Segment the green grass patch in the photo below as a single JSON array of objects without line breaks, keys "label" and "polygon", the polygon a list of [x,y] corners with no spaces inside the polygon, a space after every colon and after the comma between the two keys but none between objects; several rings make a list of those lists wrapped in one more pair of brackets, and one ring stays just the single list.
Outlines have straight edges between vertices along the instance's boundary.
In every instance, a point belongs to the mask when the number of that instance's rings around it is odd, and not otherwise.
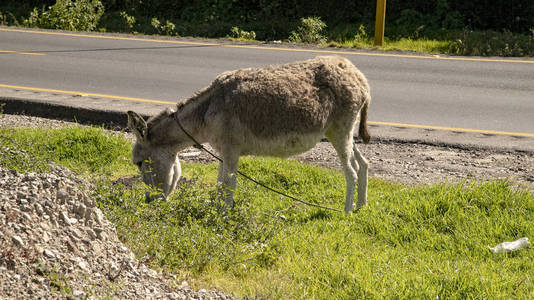
[{"label": "green grass patch", "polygon": [[[88,129],[69,128],[58,130],[1,130],[1,143],[28,144],[25,149],[36,160],[47,158],[81,171],[93,170],[97,187],[94,192],[99,206],[115,225],[120,239],[144,262],[185,279],[196,287],[215,288],[241,295],[270,299],[390,299],[488,299],[531,298],[534,293],[534,265],[532,248],[513,253],[496,255],[487,249],[503,241],[533,236],[534,198],[529,192],[517,190],[505,181],[408,187],[371,178],[369,188],[369,206],[352,215],[330,212],[293,203],[242,179],[238,181],[235,209],[222,211],[215,192],[216,165],[183,164],[184,176],[188,178],[168,200],[144,203],[144,186],[136,183],[126,186],[109,179],[126,173],[137,174],[127,159],[130,143],[94,128]],[[338,171],[308,166],[298,162],[266,158],[242,158],[239,169],[274,187],[312,202],[342,208],[344,203],[344,176]],[[93,147],[101,151],[93,151],[92,159],[88,159],[87,151]],[[6,166],[6,158],[1,156],[0,164]],[[93,161],[107,162],[112,168]]]},{"label": "green grass patch", "polygon": [[[131,155],[131,143],[122,138],[105,133],[104,128],[90,128],[78,126],[71,126],[58,129],[33,129],[11,128],[0,128],[0,147],[7,149],[5,159],[1,160],[0,165],[19,171],[37,171],[46,169],[46,161],[52,161],[81,174],[85,173],[91,176],[98,175],[118,175],[135,172],[135,166],[130,165]],[[14,150],[22,150],[22,153]]]},{"label": "green grass patch", "polygon": [[453,43],[452,41],[442,40],[415,39],[409,38],[402,38],[398,40],[391,40],[387,39],[383,47],[377,47],[373,45],[373,41],[369,39],[365,40],[360,40],[356,39],[346,40],[340,42],[334,41],[329,42],[328,46],[332,47],[347,48],[378,49],[388,51],[412,51],[422,53],[448,53],[449,49]]}]

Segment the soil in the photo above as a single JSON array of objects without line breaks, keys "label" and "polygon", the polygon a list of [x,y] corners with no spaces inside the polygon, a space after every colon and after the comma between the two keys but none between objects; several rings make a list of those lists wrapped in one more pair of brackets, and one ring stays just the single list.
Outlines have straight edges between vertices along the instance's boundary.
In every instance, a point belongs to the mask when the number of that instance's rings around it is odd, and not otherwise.
[{"label": "soil", "polygon": [[[369,144],[357,144],[359,148],[370,163],[368,176],[380,178],[393,182],[411,185],[464,182],[499,180],[508,180],[514,185],[534,192],[534,153],[522,151],[511,151],[443,146],[420,143],[408,143],[397,141],[375,139]],[[320,142],[312,149],[302,154],[290,158],[311,164],[329,168],[341,169],[341,165],[331,144],[327,142]],[[194,148],[190,148],[180,154],[180,160],[191,162],[216,162],[209,155]]]}]

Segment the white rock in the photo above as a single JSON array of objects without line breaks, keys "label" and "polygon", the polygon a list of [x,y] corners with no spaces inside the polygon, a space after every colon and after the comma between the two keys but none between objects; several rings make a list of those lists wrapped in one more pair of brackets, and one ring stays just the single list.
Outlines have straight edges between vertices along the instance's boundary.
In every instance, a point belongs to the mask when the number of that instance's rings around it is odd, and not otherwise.
[{"label": "white rock", "polygon": [[84,297],[85,299],[86,294],[85,292],[78,290],[74,290],[72,294],[74,297],[83,299]]},{"label": "white rock", "polygon": [[71,225],[72,223],[71,219],[69,218],[67,213],[64,211],[63,210],[60,214],[61,218],[66,225]]},{"label": "white rock", "polygon": [[52,258],[56,258],[55,257],[54,253],[50,250],[48,249],[44,249],[43,253],[46,257],[54,259]]},{"label": "white rock", "polygon": [[88,270],[88,266],[87,264],[82,258],[78,257],[76,258],[78,266],[83,270]]},{"label": "white rock", "polygon": [[12,240],[15,245],[19,247],[24,247],[24,243],[21,237],[17,235],[13,235],[15,236],[12,236]]}]

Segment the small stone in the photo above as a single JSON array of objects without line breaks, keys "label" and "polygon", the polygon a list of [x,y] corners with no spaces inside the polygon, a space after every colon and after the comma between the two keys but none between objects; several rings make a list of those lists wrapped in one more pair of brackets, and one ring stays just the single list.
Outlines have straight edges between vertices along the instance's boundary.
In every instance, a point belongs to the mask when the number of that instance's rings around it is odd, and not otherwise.
[{"label": "small stone", "polygon": [[72,228],[70,228],[69,233],[70,231],[71,235],[77,239],[82,239],[83,237],[82,233],[76,228],[74,227]]},{"label": "small stone", "polygon": [[58,189],[56,195],[57,201],[61,204],[65,204],[66,201],[68,197],[68,193],[64,190],[62,189]]},{"label": "small stone", "polygon": [[98,231],[97,234],[98,239],[102,241],[106,240],[107,238],[107,234],[103,231]]},{"label": "small stone", "polygon": [[40,254],[43,254],[44,250],[41,246],[37,245],[35,245],[35,251]]},{"label": "small stone", "polygon": [[31,217],[28,213],[24,212],[23,211],[22,215],[26,220],[31,221]]},{"label": "small stone", "polygon": [[67,225],[71,225],[71,220],[68,216],[68,214],[64,211],[63,210],[60,214],[61,218],[64,222]]},{"label": "small stone", "polygon": [[72,294],[72,296],[76,298],[77,299],[85,299],[86,297],[86,293],[82,291],[78,290],[74,290]]},{"label": "small stone", "polygon": [[83,270],[88,270],[88,267],[86,262],[81,258],[77,258],[77,262],[79,267]]},{"label": "small stone", "polygon": [[76,207],[75,209],[75,213],[80,217],[84,217],[86,212],[86,207],[83,203],[79,203]]},{"label": "small stone", "polygon": [[55,256],[54,253],[50,250],[48,249],[44,249],[43,254],[47,257],[52,259],[56,257]]},{"label": "small stone", "polygon": [[89,227],[86,231],[91,240],[97,239],[95,238],[97,237],[95,232],[91,229]]},{"label": "small stone", "polygon": [[13,235],[15,236],[12,236],[12,240],[15,245],[19,247],[24,247],[24,243],[21,237],[17,235]]},{"label": "small stone", "polygon": [[66,241],[67,245],[67,249],[76,255],[80,255],[80,253],[78,249],[74,243],[72,241],[68,240]]},{"label": "small stone", "polygon": [[86,207],[85,214],[84,216],[86,220],[86,222],[88,222],[92,220],[93,210],[92,208],[88,207]]},{"label": "small stone", "polygon": [[42,207],[39,203],[36,203],[34,204],[35,210],[39,216],[43,215],[44,211]]},{"label": "small stone", "polygon": [[100,225],[102,225],[103,220],[103,216],[102,212],[98,209],[96,209],[94,210],[95,214],[96,218],[95,217],[96,222]]},{"label": "small stone", "polygon": [[42,235],[42,239],[44,242],[48,242],[50,239],[49,235],[45,230]]},{"label": "small stone", "polygon": [[189,289],[190,287],[187,281],[183,280],[179,286],[180,288],[185,289]]}]

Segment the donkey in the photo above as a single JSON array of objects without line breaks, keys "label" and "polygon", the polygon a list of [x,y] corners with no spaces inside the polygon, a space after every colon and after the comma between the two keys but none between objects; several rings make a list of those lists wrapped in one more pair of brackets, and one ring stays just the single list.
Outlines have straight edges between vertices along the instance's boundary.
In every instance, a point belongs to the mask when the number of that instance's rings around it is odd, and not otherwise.
[{"label": "donkey", "polygon": [[357,210],[367,203],[368,162],[357,148],[353,140],[354,128],[360,113],[359,134],[365,144],[371,139],[367,128],[367,114],[371,99],[369,85],[364,75],[347,59],[337,56],[321,56],[309,60],[260,68],[247,68],[222,73],[208,86],[187,99],[179,101],[175,111],[167,109],[146,121],[135,112],[128,111],[128,127],[135,133],[137,140],[132,152],[133,162],[138,165],[146,184],[160,189],[162,198],[166,198],[174,189],[181,174],[178,152],[195,144],[190,135],[200,143],[209,143],[220,155],[223,161],[219,164],[217,181],[221,184],[220,194],[225,196],[225,205],[232,207],[239,155],[254,155],[286,157],[304,152],[310,149],[326,136],[337,152],[344,171],[346,182],[345,213],[353,211],[353,197],[357,179],[358,187]]}]

